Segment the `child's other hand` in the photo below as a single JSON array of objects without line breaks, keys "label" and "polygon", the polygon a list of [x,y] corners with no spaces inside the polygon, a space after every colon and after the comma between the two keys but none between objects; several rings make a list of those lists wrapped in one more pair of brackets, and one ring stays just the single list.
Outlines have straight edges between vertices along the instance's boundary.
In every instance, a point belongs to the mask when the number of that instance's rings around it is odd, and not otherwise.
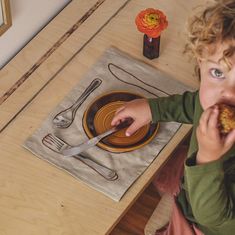
[{"label": "child's other hand", "polygon": [[211,107],[206,110],[205,110],[200,119],[199,125],[196,132],[199,148],[197,156],[197,164],[202,164],[217,160],[221,158],[233,145],[235,142],[235,130],[231,131],[230,133],[225,136],[220,135],[219,129],[218,126],[218,119],[219,111],[217,106],[216,105],[212,107]]},{"label": "child's other hand", "polygon": [[145,99],[135,99],[125,104],[117,110],[115,115],[111,123],[112,126],[116,126],[127,118],[132,118],[134,122],[130,125],[126,131],[126,135],[129,136],[131,135],[141,127],[147,124],[152,120],[152,116],[150,108],[147,100]]}]

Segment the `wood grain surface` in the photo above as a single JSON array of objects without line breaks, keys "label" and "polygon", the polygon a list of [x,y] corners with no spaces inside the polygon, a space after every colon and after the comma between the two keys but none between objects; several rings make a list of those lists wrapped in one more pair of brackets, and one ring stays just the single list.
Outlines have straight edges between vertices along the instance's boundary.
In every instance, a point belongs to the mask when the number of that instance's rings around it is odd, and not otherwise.
[{"label": "wood grain surface", "polygon": [[74,31],[78,29],[88,18],[105,0],[101,0],[97,2],[73,25],[56,41],[54,45],[53,45],[36,61],[29,70],[20,77],[0,98],[0,105],[21,85],[30,77],[45,60],[60,47],[63,42],[74,33]]},{"label": "wood grain surface", "polygon": [[[8,235],[19,234],[29,235],[44,234],[56,235],[93,234],[100,235],[109,234],[115,226],[141,194],[151,181],[156,172],[191,129],[190,125],[183,125],[174,137],[139,179],[130,189],[119,203],[115,202],[46,162],[40,160],[22,147],[22,142],[38,128],[49,113],[79,81],[107,48],[114,46],[166,73],[172,77],[193,87],[198,87],[198,81],[193,75],[193,63],[182,55],[185,38],[184,30],[186,19],[194,6],[205,1],[188,0],[190,1],[179,0],[176,5],[174,0],[124,0],[114,1],[110,0],[100,1],[90,0],[84,1],[78,0],[72,2],[52,21],[6,66],[0,72],[0,94],[1,98],[0,113],[0,173],[1,195],[0,204],[1,208],[0,219],[0,234]],[[142,56],[142,45],[143,35],[135,28],[134,19],[139,11],[148,7],[159,8],[165,12],[169,20],[169,28],[162,34],[160,58],[150,61]]]}]

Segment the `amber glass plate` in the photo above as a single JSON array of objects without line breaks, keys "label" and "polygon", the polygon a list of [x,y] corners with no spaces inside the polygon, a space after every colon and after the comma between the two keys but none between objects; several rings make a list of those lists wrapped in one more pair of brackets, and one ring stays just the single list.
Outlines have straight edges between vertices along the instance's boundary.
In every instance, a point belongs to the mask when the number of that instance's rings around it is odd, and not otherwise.
[{"label": "amber glass plate", "polygon": [[[126,102],[130,101],[137,98],[143,98],[143,96],[125,91],[114,91],[103,95],[94,100],[89,106],[85,112],[83,118],[83,126],[86,133],[89,138],[92,138],[106,131],[111,128],[111,121],[115,114],[116,110],[120,107]],[[105,138],[100,142],[96,145],[103,149],[107,150],[111,152],[125,152],[134,150],[144,146],[150,142],[155,136],[157,132],[159,124],[149,124],[144,126],[135,132],[132,136],[128,137],[125,134],[126,128],[115,133]]]}]

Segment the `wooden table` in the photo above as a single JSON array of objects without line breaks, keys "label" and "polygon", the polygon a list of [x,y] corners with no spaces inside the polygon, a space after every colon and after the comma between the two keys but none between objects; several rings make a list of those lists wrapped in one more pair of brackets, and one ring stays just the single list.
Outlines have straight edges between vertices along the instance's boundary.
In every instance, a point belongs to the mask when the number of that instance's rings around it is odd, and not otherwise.
[{"label": "wooden table", "polygon": [[[185,35],[183,31],[188,14],[195,5],[204,1],[186,0],[121,0],[117,1],[109,0],[74,0],[55,18],[19,53],[15,56],[11,62],[0,71],[0,204],[0,234],[8,235],[22,234],[26,235],[39,234],[93,235],[91,234],[101,235],[108,234],[147,186],[156,172],[166,160],[174,149],[190,130],[190,126],[184,124],[174,137],[150,166],[118,203],[87,186],[82,182],[75,179],[68,174],[39,159],[22,147],[23,142],[38,128],[49,113],[79,81],[105,50],[112,45],[149,64],[192,87],[198,87],[197,79],[193,75],[193,66],[186,56],[182,56]],[[159,59],[149,60],[142,56],[142,42],[143,34],[137,31],[134,22],[134,18],[139,11],[149,7],[158,8],[164,11],[168,17],[170,27],[162,34],[161,43],[161,53]]]}]

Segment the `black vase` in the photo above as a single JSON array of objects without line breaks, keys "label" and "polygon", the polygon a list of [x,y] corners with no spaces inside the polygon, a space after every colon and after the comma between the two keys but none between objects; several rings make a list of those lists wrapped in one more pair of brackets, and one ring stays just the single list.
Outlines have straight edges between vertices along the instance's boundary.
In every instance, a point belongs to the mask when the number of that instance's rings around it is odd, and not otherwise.
[{"label": "black vase", "polygon": [[152,38],[148,37],[145,33],[144,35],[143,44],[143,55],[148,58],[151,59],[157,58],[159,57],[160,47],[160,36],[156,38]]}]

